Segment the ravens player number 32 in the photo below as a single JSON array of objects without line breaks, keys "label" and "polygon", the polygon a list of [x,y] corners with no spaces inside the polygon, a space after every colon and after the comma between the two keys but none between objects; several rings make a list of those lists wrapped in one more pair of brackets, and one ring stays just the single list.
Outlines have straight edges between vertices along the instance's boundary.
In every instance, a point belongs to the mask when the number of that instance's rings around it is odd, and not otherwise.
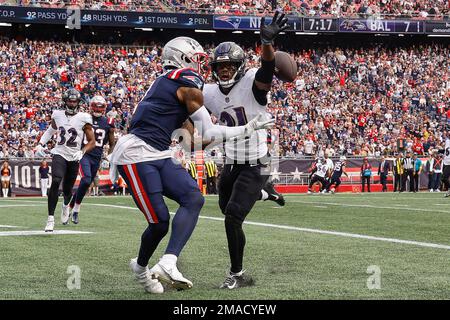
[{"label": "ravens player number 32", "polygon": [[[61,220],[62,224],[67,224],[69,217],[69,204],[72,194],[72,189],[77,176],[79,166],[79,162],[85,153],[91,151],[95,146],[95,137],[92,128],[92,117],[87,113],[77,111],[81,102],[81,95],[76,89],[70,89],[64,93],[63,98],[64,110],[54,110],[51,117],[51,124],[42,136],[37,147],[37,154],[42,155],[47,143],[56,132],[57,136],[57,145],[51,150],[52,156],[52,183],[49,191],[48,200],[48,218],[45,230],[47,232],[52,232],[54,228],[54,213],[58,200],[59,186],[63,181],[63,191],[64,199],[62,207]],[[86,135],[88,143],[81,149],[83,133]]]}]

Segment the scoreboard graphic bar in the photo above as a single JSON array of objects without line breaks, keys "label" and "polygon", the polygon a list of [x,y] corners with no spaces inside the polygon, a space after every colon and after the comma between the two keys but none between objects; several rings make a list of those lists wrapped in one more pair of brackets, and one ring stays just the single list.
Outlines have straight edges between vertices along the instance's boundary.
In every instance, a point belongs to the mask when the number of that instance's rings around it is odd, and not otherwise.
[{"label": "scoreboard graphic bar", "polygon": [[[167,13],[156,13],[150,12],[128,11],[79,10],[68,8],[49,8],[6,6],[0,6],[0,22],[31,24],[29,23],[69,25],[77,25],[77,27],[90,26],[142,27],[140,28],[150,27],[188,29],[246,30],[259,30],[261,17],[256,16],[223,15],[201,14]],[[290,27],[287,31],[293,32],[330,33],[368,33],[401,34],[450,34],[450,20],[414,20],[402,19],[396,20],[368,18],[337,18],[315,17],[304,17],[288,15],[288,23]],[[271,23],[271,18],[267,16],[266,22]]]},{"label": "scoreboard graphic bar", "polygon": [[339,28],[339,32],[343,32],[364,33],[393,33],[416,34],[424,33],[425,28],[424,25],[424,21],[410,20],[394,20],[372,19],[340,19]]}]

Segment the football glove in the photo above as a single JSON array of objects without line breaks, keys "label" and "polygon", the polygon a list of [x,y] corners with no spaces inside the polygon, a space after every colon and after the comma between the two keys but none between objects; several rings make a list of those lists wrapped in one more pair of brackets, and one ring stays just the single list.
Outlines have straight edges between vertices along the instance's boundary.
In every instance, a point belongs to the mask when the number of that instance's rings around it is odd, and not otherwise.
[{"label": "football glove", "polygon": [[76,161],[80,161],[84,155],[84,151],[80,150],[78,151],[74,154],[74,160]]},{"label": "football glove", "polygon": [[264,120],[262,119],[263,115],[259,114],[258,116],[254,118],[245,125],[245,136],[250,136],[254,131],[262,129],[267,129],[273,127],[275,124],[275,119],[273,118],[269,120]]},{"label": "football glove", "polygon": [[35,152],[35,156],[40,158],[44,158],[46,156],[45,147],[43,145],[39,144],[36,147]]},{"label": "football glove", "polygon": [[263,45],[269,45],[267,44],[273,45],[273,40],[277,37],[279,33],[285,30],[289,27],[286,23],[288,22],[288,18],[285,18],[285,14],[283,13],[278,17],[279,13],[277,10],[274,15],[271,23],[266,25],[265,22],[265,17],[261,17],[260,34],[261,41]]}]

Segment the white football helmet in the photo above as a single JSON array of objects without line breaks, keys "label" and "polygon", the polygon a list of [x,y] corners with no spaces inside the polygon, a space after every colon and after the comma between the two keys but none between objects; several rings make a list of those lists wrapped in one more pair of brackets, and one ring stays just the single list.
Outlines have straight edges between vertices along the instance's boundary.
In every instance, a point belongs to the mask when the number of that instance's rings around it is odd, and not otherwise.
[{"label": "white football helmet", "polygon": [[340,159],[340,161],[346,161],[346,157],[345,156],[341,156]]},{"label": "white football helmet", "polygon": [[90,106],[92,113],[95,117],[100,117],[105,113],[107,106],[106,100],[101,96],[99,95],[95,95],[90,101]]},{"label": "white football helmet", "polygon": [[200,74],[206,71],[208,64],[208,56],[201,45],[194,39],[187,37],[178,37],[166,43],[163,49],[161,58],[163,69],[167,70],[169,68],[192,68]]}]

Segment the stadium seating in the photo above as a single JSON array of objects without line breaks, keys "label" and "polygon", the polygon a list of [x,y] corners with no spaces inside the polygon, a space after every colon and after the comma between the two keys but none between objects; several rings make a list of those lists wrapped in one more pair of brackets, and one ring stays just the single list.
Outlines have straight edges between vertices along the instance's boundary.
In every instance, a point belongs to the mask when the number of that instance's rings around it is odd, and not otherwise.
[{"label": "stadium seating", "polygon": [[[272,147],[284,157],[314,156],[325,152],[358,156],[376,156],[398,152],[399,138],[403,145],[423,154],[442,145],[442,127],[450,123],[450,107],[449,48],[444,45],[433,44],[389,49],[384,46],[377,45],[365,50],[334,47],[325,49],[303,50],[292,53],[300,67],[297,81],[291,84],[275,81],[270,97],[269,111],[277,119],[277,129],[272,131],[270,137]],[[158,54],[161,50],[161,44],[155,43],[147,47],[125,47],[75,45],[59,42],[28,40],[21,42],[4,38],[0,44],[0,157],[32,157],[34,144],[46,128],[52,110],[59,106],[62,92],[68,87],[73,85],[87,97],[99,91],[106,96],[108,103],[108,116],[114,117],[120,134],[124,132],[132,109],[161,70],[161,66]],[[249,58],[248,66],[258,66],[256,49],[246,48]]]},{"label": "stadium seating", "polygon": [[46,7],[64,7],[72,5],[77,5],[84,9],[113,10],[184,12],[195,13],[242,14],[267,14],[277,8],[293,14],[300,14],[306,16],[351,16],[366,15],[401,16],[425,18],[442,17],[448,18],[450,5],[448,0],[421,0],[417,1],[399,0],[321,0],[279,0],[275,1],[269,0],[195,0],[191,1],[183,0],[109,0],[102,1],[91,0],[1,0],[0,5],[12,5]]}]

